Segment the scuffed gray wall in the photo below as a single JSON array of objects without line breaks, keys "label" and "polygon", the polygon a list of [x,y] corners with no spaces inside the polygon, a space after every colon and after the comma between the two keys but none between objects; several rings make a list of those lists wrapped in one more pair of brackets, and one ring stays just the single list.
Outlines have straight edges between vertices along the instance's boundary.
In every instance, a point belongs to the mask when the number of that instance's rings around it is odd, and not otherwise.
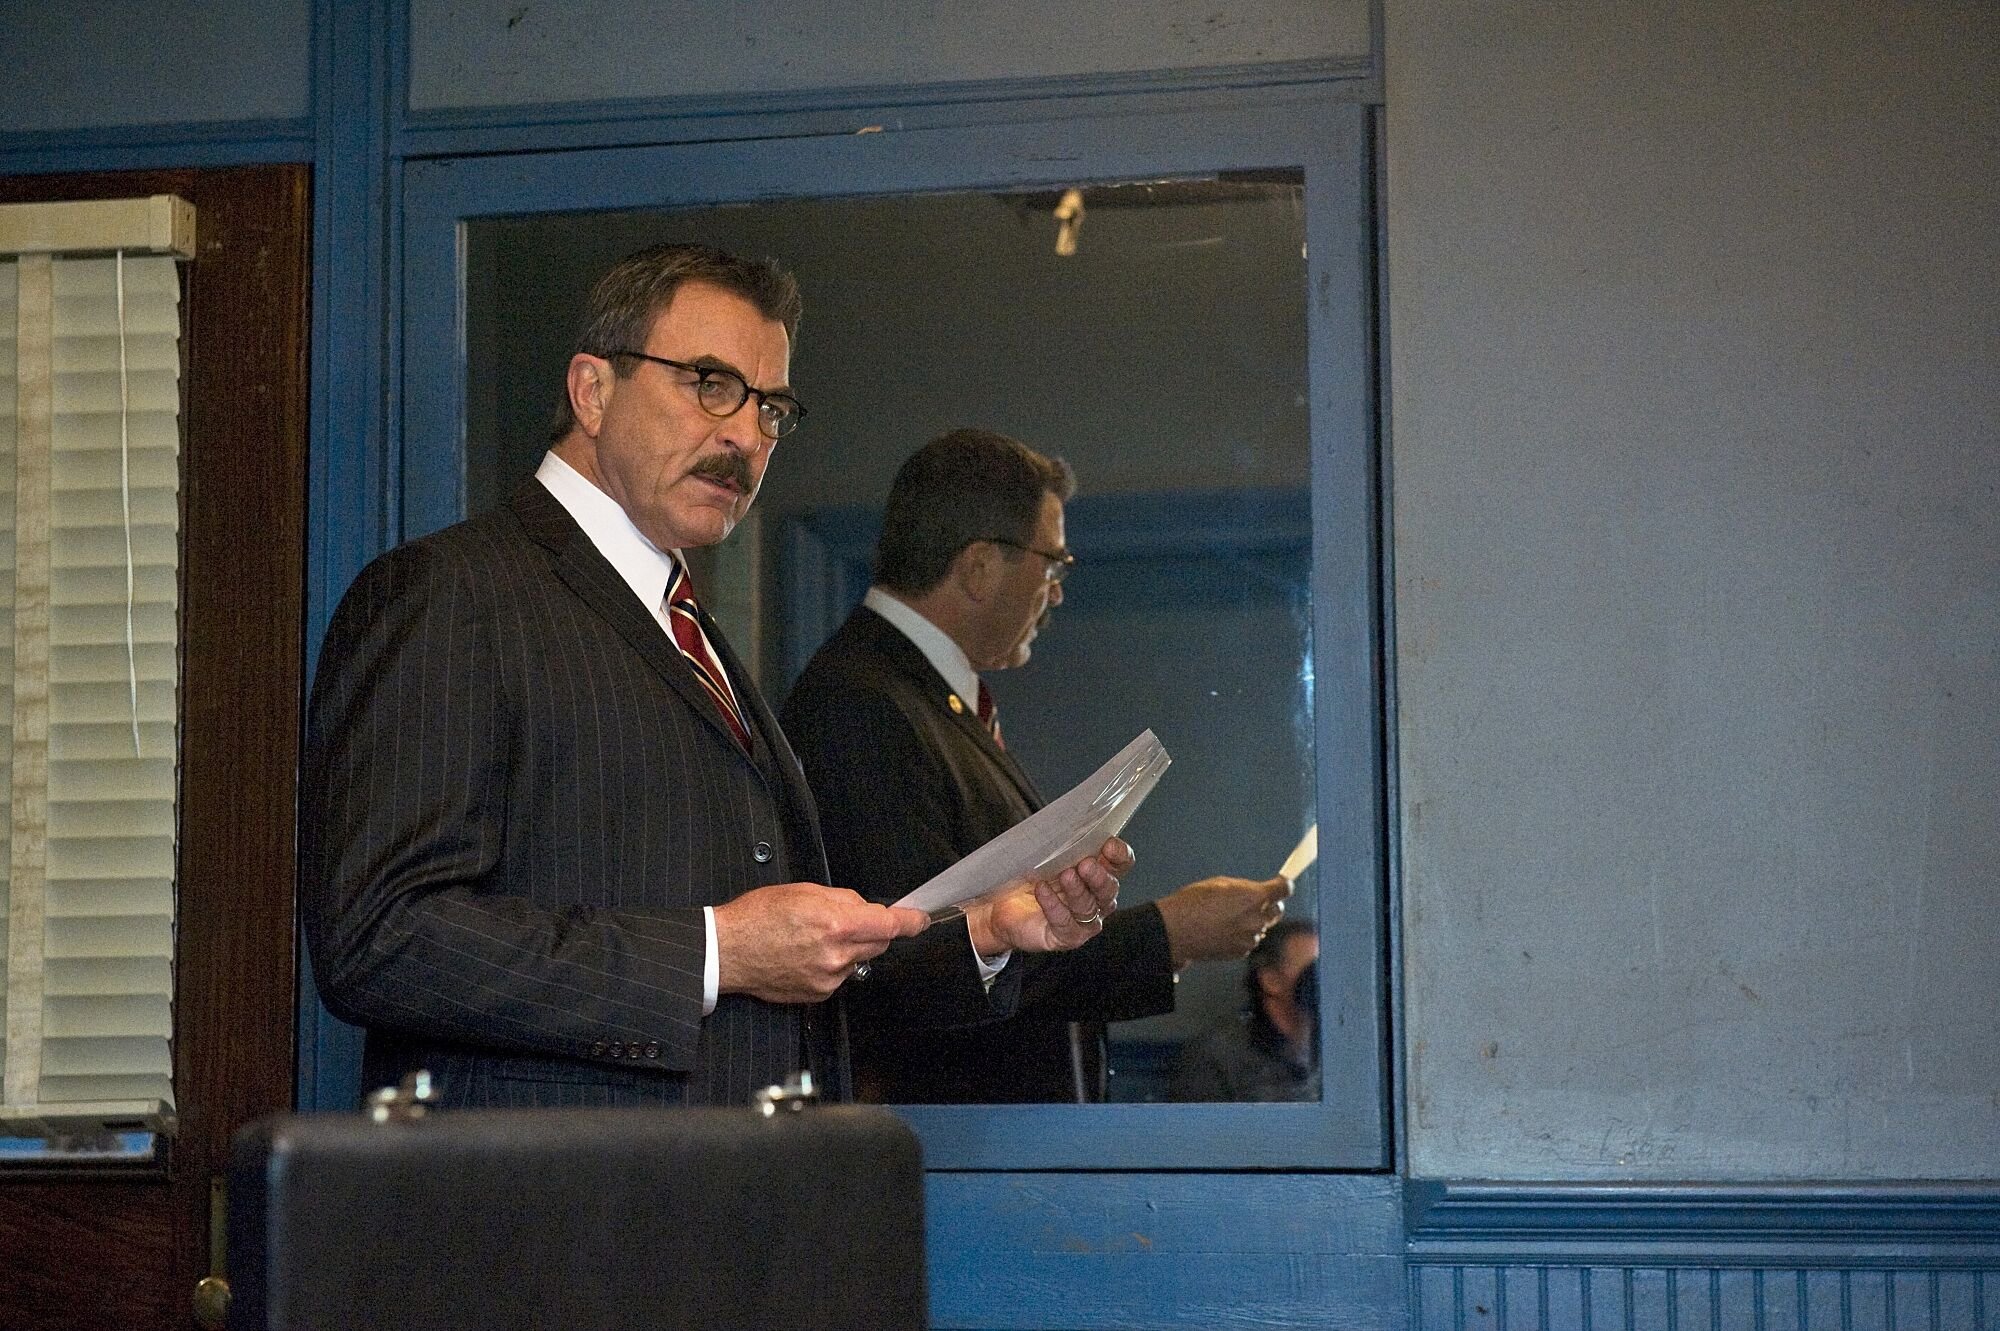
[{"label": "scuffed gray wall", "polygon": [[1622,7],[1389,0],[1385,36],[1409,1157],[1417,1175],[1563,1179],[1995,1177],[2000,1168],[2000,364],[2000,10],[1983,4]]},{"label": "scuffed gray wall", "polygon": [[727,97],[825,88],[876,87],[1150,72],[1330,59],[1365,61],[1370,52],[1369,0],[1252,0],[1227,5],[1179,0],[1141,5],[1044,0],[895,0],[866,4],[827,4],[804,0],[757,0],[720,10],[673,0],[410,0],[412,110],[624,99]]}]

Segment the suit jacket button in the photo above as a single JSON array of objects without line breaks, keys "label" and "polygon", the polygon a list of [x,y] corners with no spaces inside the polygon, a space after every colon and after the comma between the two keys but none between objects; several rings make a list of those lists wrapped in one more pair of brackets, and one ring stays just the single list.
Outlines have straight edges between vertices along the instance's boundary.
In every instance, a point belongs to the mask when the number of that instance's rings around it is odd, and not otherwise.
[{"label": "suit jacket button", "polygon": [[594,1042],[590,1047],[590,1054],[594,1057],[604,1057],[607,1053],[608,1047],[604,1041],[600,1040]]},{"label": "suit jacket button", "polygon": [[760,864],[768,863],[772,860],[774,852],[769,842],[765,841],[759,841],[754,845],[752,853],[754,860]]},{"label": "suit jacket button", "polygon": [[660,1055],[660,1045],[656,1042],[648,1042],[644,1048],[644,1056],[648,1059],[657,1060]]},{"label": "suit jacket button", "polygon": [[625,1048],[622,1042],[614,1041],[610,1043],[608,1051],[610,1059],[619,1059],[625,1056]]}]

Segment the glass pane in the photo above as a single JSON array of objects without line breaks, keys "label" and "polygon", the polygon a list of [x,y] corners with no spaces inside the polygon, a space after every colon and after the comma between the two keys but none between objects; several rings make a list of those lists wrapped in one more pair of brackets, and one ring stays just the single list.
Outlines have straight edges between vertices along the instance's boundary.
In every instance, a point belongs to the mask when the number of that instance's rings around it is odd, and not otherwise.
[{"label": "glass pane", "polygon": [[[775,707],[809,654],[865,590],[877,514],[898,464],[927,440],[956,425],[996,429],[1073,464],[1080,488],[1066,510],[1067,542],[1081,560],[1025,668],[992,674],[1009,749],[1051,799],[1149,725],[1173,753],[1176,764],[1126,833],[1141,855],[1122,902],[1150,901],[1209,874],[1270,878],[1314,819],[1304,203],[1296,175],[1242,177],[1085,187],[1073,254],[1058,254],[1060,190],[763,203],[699,209],[479,219],[467,223],[467,478],[470,509],[491,507],[538,464],[588,284],[617,258],[655,240],[694,240],[780,259],[798,275],[807,301],[790,377],[811,418],[778,447],[756,508],[731,539],[694,560],[698,584]],[[1272,958],[1286,967],[1265,1015],[1246,1026],[1246,965],[1231,959],[1186,968],[1171,1013],[1111,1026],[1111,1100],[1173,1099],[1175,1070],[1191,1043],[1220,1039],[1234,1077],[1203,1086],[1241,1086],[1244,1098],[1318,1099],[1317,1069],[1286,1071],[1289,1048],[1318,1048],[1289,1005],[1305,939]],[[810,549],[833,593],[823,605],[809,596],[798,551]],[[1302,873],[1288,914],[1316,918],[1316,878]]]}]

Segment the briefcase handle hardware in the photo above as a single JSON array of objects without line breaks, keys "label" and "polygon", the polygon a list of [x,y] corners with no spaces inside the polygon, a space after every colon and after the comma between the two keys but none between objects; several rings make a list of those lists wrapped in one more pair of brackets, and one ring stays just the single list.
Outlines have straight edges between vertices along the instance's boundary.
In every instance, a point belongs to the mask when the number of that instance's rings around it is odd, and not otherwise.
[{"label": "briefcase handle hardware", "polygon": [[367,1097],[368,1113],[371,1121],[380,1124],[415,1121],[423,1117],[436,1097],[431,1075],[427,1070],[418,1070],[405,1075],[398,1086],[378,1088]]},{"label": "briefcase handle hardware", "polygon": [[782,1108],[789,1112],[799,1112],[817,1100],[817,1092],[810,1071],[801,1071],[788,1075],[782,1085],[772,1085],[755,1092],[753,1098],[756,1109],[763,1117],[773,1117]]}]

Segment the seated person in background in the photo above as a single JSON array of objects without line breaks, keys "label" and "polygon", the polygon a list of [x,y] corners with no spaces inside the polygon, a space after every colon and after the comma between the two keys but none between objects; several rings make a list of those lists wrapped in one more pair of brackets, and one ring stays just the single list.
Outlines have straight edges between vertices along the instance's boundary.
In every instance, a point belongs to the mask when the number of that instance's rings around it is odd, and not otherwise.
[{"label": "seated person in background", "polygon": [[1312,924],[1289,918],[1274,925],[1247,958],[1245,977],[1249,1003],[1239,1019],[1196,1038],[1185,1048],[1173,1078],[1171,1099],[1186,1102],[1267,1101],[1316,1101],[1319,1097],[1317,959],[1320,946]]}]

